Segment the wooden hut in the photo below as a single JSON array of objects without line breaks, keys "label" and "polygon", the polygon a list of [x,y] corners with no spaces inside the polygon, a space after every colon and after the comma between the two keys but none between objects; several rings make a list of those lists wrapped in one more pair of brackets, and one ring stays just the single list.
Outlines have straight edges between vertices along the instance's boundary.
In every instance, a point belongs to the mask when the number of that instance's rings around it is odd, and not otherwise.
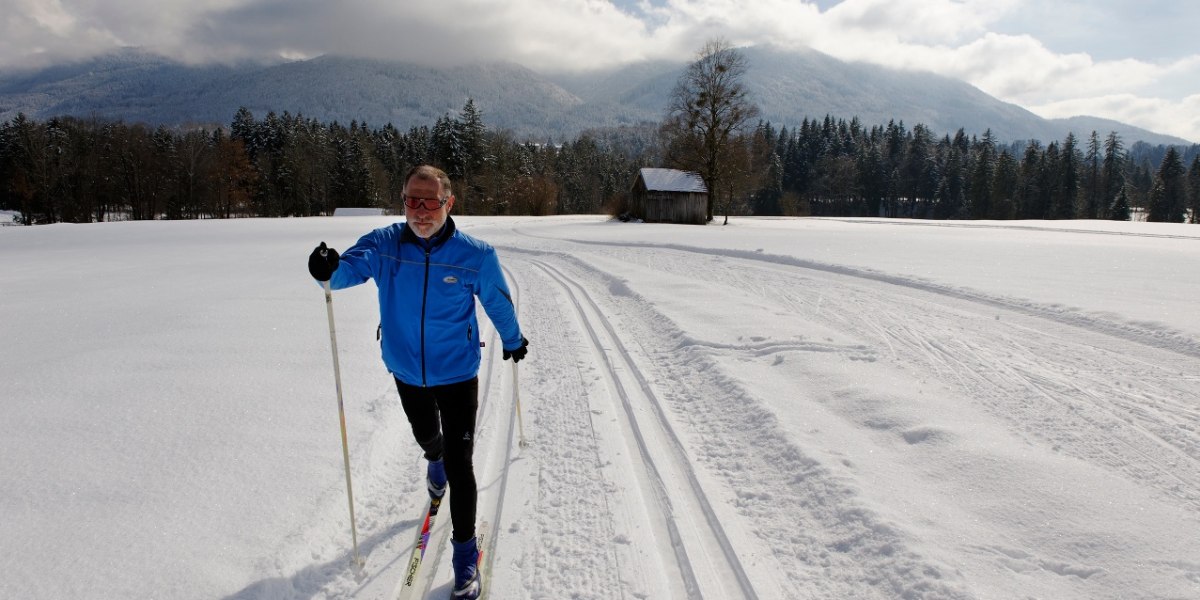
[{"label": "wooden hut", "polygon": [[707,205],[708,191],[703,181],[697,173],[673,169],[655,168],[641,168],[630,193],[630,214],[647,222],[659,222],[693,224],[705,224],[707,220]]}]

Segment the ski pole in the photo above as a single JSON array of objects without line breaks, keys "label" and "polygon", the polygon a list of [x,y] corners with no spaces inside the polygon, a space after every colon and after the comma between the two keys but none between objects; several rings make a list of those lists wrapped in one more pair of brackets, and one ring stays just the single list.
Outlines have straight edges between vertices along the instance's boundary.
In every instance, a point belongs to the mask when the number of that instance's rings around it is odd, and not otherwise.
[{"label": "ski pole", "polygon": [[[342,389],[340,378],[340,371],[332,304],[331,283],[327,280],[323,284],[327,309],[336,387],[346,482],[353,543],[353,564],[357,567],[361,568],[364,562],[359,553],[357,542],[357,537],[352,490],[351,476]],[[326,254],[323,250],[322,255]]]},{"label": "ski pole", "polygon": [[518,368],[516,361],[514,360],[512,365],[513,369],[513,386],[515,401],[515,408],[518,421],[519,433],[519,447],[526,448],[527,444],[523,431],[523,422],[521,410],[519,389]]}]

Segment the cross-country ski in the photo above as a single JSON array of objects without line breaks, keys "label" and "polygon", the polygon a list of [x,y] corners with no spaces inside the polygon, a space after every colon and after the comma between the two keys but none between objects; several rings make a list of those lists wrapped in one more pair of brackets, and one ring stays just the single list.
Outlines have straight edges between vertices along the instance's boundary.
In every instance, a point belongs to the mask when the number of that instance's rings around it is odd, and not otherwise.
[{"label": "cross-country ski", "polygon": [[431,500],[423,516],[414,546],[404,571],[398,600],[405,600],[416,597],[419,581],[418,576],[421,572],[423,561],[430,542],[431,533],[435,524],[441,502],[440,497]]}]

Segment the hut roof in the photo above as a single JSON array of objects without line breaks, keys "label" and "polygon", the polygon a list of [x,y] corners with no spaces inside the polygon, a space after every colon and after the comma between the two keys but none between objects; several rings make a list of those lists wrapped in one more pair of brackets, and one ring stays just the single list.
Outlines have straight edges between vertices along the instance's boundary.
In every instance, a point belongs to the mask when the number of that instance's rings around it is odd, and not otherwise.
[{"label": "hut roof", "polygon": [[707,193],[706,185],[697,173],[673,169],[655,168],[641,168],[640,172],[648,191],[687,192],[694,192]]},{"label": "hut roof", "polygon": [[381,208],[339,207],[335,209],[333,216],[381,216],[385,214],[385,210]]}]

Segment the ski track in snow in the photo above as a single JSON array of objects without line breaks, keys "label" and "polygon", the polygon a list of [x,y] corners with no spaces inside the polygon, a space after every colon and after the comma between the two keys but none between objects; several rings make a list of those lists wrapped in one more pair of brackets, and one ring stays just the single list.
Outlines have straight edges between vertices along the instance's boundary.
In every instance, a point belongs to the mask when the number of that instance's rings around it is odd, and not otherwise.
[{"label": "ski track in snow", "polygon": [[[656,501],[665,518],[666,536],[673,548],[683,589],[690,598],[723,597],[737,593],[750,598],[757,596],[712,507],[656,395],[610,323],[584,288],[554,267],[536,260],[533,264],[551,277],[566,294],[583,324],[608,377],[609,390],[620,399],[619,406],[609,410],[624,413],[623,428],[638,450],[639,462],[645,466]],[[684,480],[692,494],[670,493],[668,482]],[[707,527],[687,520],[686,515],[704,515]],[[622,382],[621,372],[631,374],[632,381]],[[639,412],[649,412],[653,418],[639,417]],[[676,511],[675,505],[687,506]],[[714,557],[718,549],[723,556]]]},{"label": "ski track in snow", "polygon": [[[613,491],[607,479],[596,476],[611,467],[602,463],[587,390],[593,382],[576,358],[580,354],[579,337],[569,330],[570,316],[561,312],[560,307],[539,302],[534,298],[521,301],[521,317],[525,327],[534,322],[543,324],[532,337],[530,353],[536,360],[522,364],[523,407],[529,445],[521,454],[533,465],[526,476],[524,496],[535,505],[528,508],[525,521],[503,521],[500,535],[535,537],[536,542],[522,544],[525,554],[515,558],[507,580],[494,577],[496,597],[522,597],[526,590],[568,590],[582,598],[621,598],[619,581],[622,565],[631,568],[632,561],[619,562],[618,555],[632,543],[628,530],[620,542],[608,500]],[[511,278],[524,290],[530,287],[521,277]],[[548,594],[531,597],[554,597]]]},{"label": "ski track in snow", "polygon": [[[690,481],[664,480],[672,500],[690,487],[709,507],[699,512],[724,525],[725,563],[734,572],[744,567],[750,582],[713,597],[765,597],[947,598],[992,597],[998,590],[978,589],[963,577],[972,569],[912,538],[911,524],[893,521],[862,496],[840,466],[807,451],[775,423],[777,413],[727,371],[730,354],[778,366],[794,355],[816,354],[861,364],[884,363],[965,395],[973,405],[1007,424],[1011,434],[1142,483],[1194,519],[1200,510],[1200,445],[1196,433],[1195,375],[1190,374],[1200,345],[1185,334],[921,281],[761,254],[653,245],[623,245],[546,239],[541,250],[524,243],[504,248],[512,267],[526,277],[539,276],[540,297],[549,283],[575,307],[573,318],[585,339],[588,327],[608,334],[591,333],[602,372],[636,371],[629,386],[647,388],[637,401],[655,402],[677,433],[679,455],[696,474]],[[686,280],[706,271],[704,293],[753,293],[783,314],[803,314],[860,343],[758,337],[718,343],[688,338],[658,307],[662,299],[643,300],[619,274],[629,269],[647,269]],[[1075,539],[1057,545],[1037,539],[1034,525],[1006,543],[963,545],[972,559],[1037,580],[1027,584],[1034,594],[1058,589],[1099,598],[1112,591],[1105,567],[1089,566]],[[843,417],[917,450],[954,446],[955,429],[892,413],[884,402],[838,389],[824,402]],[[693,584],[686,571],[698,572],[687,553],[658,541],[660,557],[684,588]],[[1155,597],[1152,577],[1118,586],[1127,597]],[[1195,581],[1197,569],[1185,562],[1157,567],[1161,575]],[[644,450],[635,462],[653,463],[659,452]],[[659,525],[650,531],[670,542],[673,533]],[[619,487],[632,484],[603,478],[595,485]],[[775,286],[768,283],[778,277],[806,280]],[[627,585],[621,597],[642,595]],[[617,493],[607,510],[623,506]],[[951,477],[971,476],[969,465]],[[546,310],[562,311],[559,297]],[[592,409],[592,418],[616,409]],[[622,570],[619,549],[612,568]],[[1019,549],[1041,544],[1042,553]],[[888,282],[890,288],[855,283]],[[809,287],[810,295],[789,292]],[[599,442],[593,452],[612,446]]]},{"label": "ski track in snow", "polygon": [[[725,582],[721,591],[703,596],[712,598],[809,596],[875,598],[968,597],[954,584],[943,581],[947,566],[925,561],[907,549],[897,532],[854,503],[853,493],[787,439],[766,411],[734,381],[722,376],[705,348],[692,345],[670,322],[609,273],[596,271],[567,256],[550,254],[533,260],[564,287],[589,286],[588,302],[599,301],[614,313],[610,318],[595,308],[587,318],[610,332],[621,331],[610,344],[630,339],[631,347],[612,351],[620,360],[605,371],[647,370],[633,378],[652,390],[642,394],[643,400],[661,405],[638,408],[642,411],[662,410],[691,432],[678,450],[699,464],[683,468],[706,471],[709,491],[695,490],[698,483],[668,479],[670,500],[678,501],[690,487],[707,507],[696,514],[711,514],[710,524],[728,523],[732,533],[715,534],[727,548],[721,561],[712,560],[721,549],[689,546],[673,550],[685,570],[691,563],[685,553],[708,555],[693,572],[711,573],[714,562],[725,562],[730,573],[742,570],[740,555],[745,557],[749,579],[739,587],[736,575],[708,579],[704,583]],[[707,496],[719,497],[720,510],[711,506]],[[674,597],[698,597],[681,592],[676,584]],[[657,453],[648,453],[642,459],[657,460]],[[670,531],[659,534],[674,544]]]}]

